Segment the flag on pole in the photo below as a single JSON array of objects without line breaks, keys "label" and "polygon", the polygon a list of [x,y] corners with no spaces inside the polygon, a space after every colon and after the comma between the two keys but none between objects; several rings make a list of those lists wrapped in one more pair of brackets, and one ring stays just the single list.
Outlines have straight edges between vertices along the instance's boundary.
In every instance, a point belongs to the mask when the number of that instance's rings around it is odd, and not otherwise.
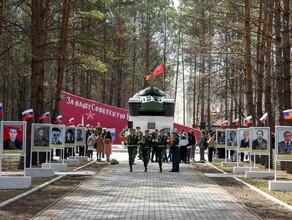
[{"label": "flag on pole", "polygon": [[229,123],[227,119],[226,121],[225,121],[221,124],[221,128],[225,128],[228,127]]},{"label": "flag on pole", "polygon": [[153,74],[148,74],[146,77],[146,81],[150,80],[152,75]]},{"label": "flag on pole", "polygon": [[268,120],[268,113],[267,112],[265,113],[264,114],[259,120],[262,124],[263,123]]},{"label": "flag on pole", "polygon": [[164,64],[162,63],[158,66],[157,66],[153,73],[153,77],[157,76],[163,73],[164,71]]},{"label": "flag on pole", "polygon": [[69,121],[69,125],[74,125],[75,118],[74,120],[74,118],[70,118]]},{"label": "flag on pole", "polygon": [[50,120],[50,112],[47,112],[45,113],[39,117],[39,120]]},{"label": "flag on pole", "polygon": [[235,126],[238,126],[236,127],[240,126],[240,122],[239,119],[235,119],[234,124],[235,122]]},{"label": "flag on pole", "polygon": [[153,77],[157,76],[163,73],[164,71],[164,64],[162,63],[158,66],[157,66],[152,74],[148,74],[146,77],[146,81],[150,80],[152,76]]},{"label": "flag on pole", "polygon": [[244,124],[246,125],[253,124],[253,117],[251,116],[247,116],[244,120]]},{"label": "flag on pole", "polygon": [[56,119],[55,123],[62,123],[63,122],[63,118],[62,115],[60,115],[56,117]]},{"label": "flag on pole", "polygon": [[285,120],[291,120],[292,118],[292,109],[287,109],[289,110],[284,110],[283,112],[283,116]]},{"label": "flag on pole", "polygon": [[33,109],[29,109],[22,112],[22,118],[24,121],[30,118],[33,118],[34,116],[34,114]]},{"label": "flag on pole", "polygon": [[4,104],[0,103],[0,113],[2,116],[3,112],[3,105]]}]

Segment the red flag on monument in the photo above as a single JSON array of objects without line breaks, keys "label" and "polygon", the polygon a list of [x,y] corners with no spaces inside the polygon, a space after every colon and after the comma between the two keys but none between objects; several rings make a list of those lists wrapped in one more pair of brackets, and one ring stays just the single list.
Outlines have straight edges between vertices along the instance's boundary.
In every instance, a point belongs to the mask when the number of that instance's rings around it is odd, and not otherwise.
[{"label": "red flag on monument", "polygon": [[164,71],[164,64],[162,63],[157,67],[156,68],[153,73],[153,75],[154,77],[159,75],[163,73]]}]

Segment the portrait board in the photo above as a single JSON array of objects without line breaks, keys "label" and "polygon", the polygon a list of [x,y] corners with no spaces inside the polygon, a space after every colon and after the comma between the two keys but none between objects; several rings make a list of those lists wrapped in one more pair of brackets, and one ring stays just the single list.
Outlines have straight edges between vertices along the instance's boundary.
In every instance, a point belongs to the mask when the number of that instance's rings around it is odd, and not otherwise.
[{"label": "portrait board", "polygon": [[63,125],[55,125],[55,124],[50,126],[50,146],[57,149],[62,148],[64,147],[65,135],[65,126]]},{"label": "portrait board", "polygon": [[237,129],[226,129],[226,135],[225,139],[226,149],[231,149],[236,150],[237,148]]},{"label": "portrait board", "polygon": [[1,124],[1,149],[0,149],[3,155],[8,154],[23,155],[25,154],[26,138],[26,122],[24,121],[2,121]]},{"label": "portrait board", "polygon": [[275,139],[275,146],[276,156],[277,160],[292,161],[292,126],[276,126]]},{"label": "portrait board", "polygon": [[82,127],[76,127],[75,138],[77,147],[78,146],[85,146],[86,140],[86,128]]},{"label": "portrait board", "polygon": [[237,131],[237,143],[238,149],[236,150],[241,151],[250,151],[250,129],[248,128],[238,128]]},{"label": "portrait board", "polygon": [[32,125],[31,136],[31,142],[32,150],[35,151],[49,151],[50,149],[50,124],[33,123]]},{"label": "portrait board", "polygon": [[217,148],[225,148],[226,146],[226,138],[225,140],[226,136],[226,130],[222,129],[217,129],[216,132],[216,138]]},{"label": "portrait board", "polygon": [[250,143],[251,153],[254,154],[261,155],[265,155],[269,154],[270,148],[270,128],[268,127],[251,127],[250,129],[251,139]]},{"label": "portrait board", "polygon": [[77,146],[75,144],[75,127],[73,126],[66,126],[65,129],[65,143],[64,141],[65,147],[73,147]]}]

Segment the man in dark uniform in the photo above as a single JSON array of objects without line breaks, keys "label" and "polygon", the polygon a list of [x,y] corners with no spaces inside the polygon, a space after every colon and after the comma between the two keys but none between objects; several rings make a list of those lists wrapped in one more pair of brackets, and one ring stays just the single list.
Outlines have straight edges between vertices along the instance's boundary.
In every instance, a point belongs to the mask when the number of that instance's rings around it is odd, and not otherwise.
[{"label": "man in dark uniform", "polygon": [[9,139],[5,140],[4,143],[4,150],[22,150],[22,141],[17,140],[18,130],[16,127],[9,127]]},{"label": "man in dark uniform", "polygon": [[49,146],[49,140],[45,135],[45,129],[44,127],[40,127],[39,129],[38,127],[38,136],[34,141],[34,146]]},{"label": "man in dark uniform", "polygon": [[130,135],[127,136],[127,140],[125,141],[127,141],[128,149],[129,160],[130,172],[132,172],[132,166],[134,161],[135,155],[136,157],[135,152],[137,152],[137,147],[138,139],[136,135],[135,134],[135,129],[131,129],[130,131]]},{"label": "man in dark uniform", "polygon": [[152,140],[152,136],[149,135],[149,130],[146,130],[145,132],[145,136],[142,137],[142,143],[141,147],[142,159],[143,160],[145,169],[144,172],[147,172],[147,166],[149,162],[150,158],[151,148]]},{"label": "man in dark uniform", "polygon": [[160,133],[157,137],[157,155],[159,164],[160,172],[162,172],[162,161],[165,160],[166,151],[167,143],[167,137],[164,133],[164,129],[162,129],[161,128]]},{"label": "man in dark uniform", "polygon": [[179,172],[179,166],[180,154],[179,141],[179,137],[177,129],[173,129],[172,132],[174,134],[174,138],[172,142],[171,149],[172,147],[172,170],[169,172]]}]

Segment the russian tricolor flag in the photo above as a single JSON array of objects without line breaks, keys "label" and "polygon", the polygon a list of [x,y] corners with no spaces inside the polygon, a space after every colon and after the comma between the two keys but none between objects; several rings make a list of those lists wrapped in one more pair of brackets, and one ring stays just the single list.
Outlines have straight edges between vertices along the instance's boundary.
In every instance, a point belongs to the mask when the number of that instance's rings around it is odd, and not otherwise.
[{"label": "russian tricolor flag", "polygon": [[267,112],[258,120],[262,123],[263,123],[268,120],[268,113]]},{"label": "russian tricolor flag", "polygon": [[283,116],[285,120],[291,120],[292,118],[292,109],[287,109],[289,110],[284,110],[283,112]]},{"label": "russian tricolor flag", "polygon": [[222,128],[227,127],[228,127],[229,123],[227,119],[226,121],[224,121],[221,125]]},{"label": "russian tricolor flag", "polygon": [[0,114],[3,114],[3,105],[4,104],[0,103]]},{"label": "russian tricolor flag", "polygon": [[63,122],[63,118],[62,115],[60,115],[56,117],[56,122],[58,123],[62,123]]},{"label": "russian tricolor flag", "polygon": [[244,120],[244,124],[246,125],[253,124],[253,117],[251,116],[247,116]]},{"label": "russian tricolor flag", "polygon": [[74,118],[70,118],[69,121],[69,125],[74,125],[75,118],[74,120]]},{"label": "russian tricolor flag", "polygon": [[29,109],[22,112],[22,118],[24,121],[30,118],[33,118],[34,116],[34,114],[33,109]]},{"label": "russian tricolor flag", "polygon": [[50,118],[50,112],[48,112],[44,113],[41,117],[40,115],[39,120],[49,120]]}]

